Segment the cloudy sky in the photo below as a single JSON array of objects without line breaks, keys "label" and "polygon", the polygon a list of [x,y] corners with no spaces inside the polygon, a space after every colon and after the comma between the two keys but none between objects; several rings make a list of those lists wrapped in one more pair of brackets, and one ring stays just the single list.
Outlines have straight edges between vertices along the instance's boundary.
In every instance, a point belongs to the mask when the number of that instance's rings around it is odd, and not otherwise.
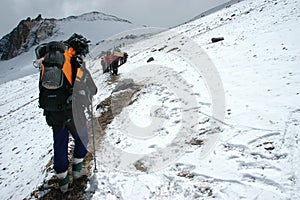
[{"label": "cloudy sky", "polygon": [[86,0],[88,1],[80,0],[1,0],[0,13],[0,37],[1,37],[10,32],[18,23],[21,19],[25,19],[28,17],[35,18],[40,12],[44,18],[45,17],[50,18],[50,17],[61,18],[73,15],[78,15],[92,11],[98,11],[117,16],[118,17],[126,19],[136,24],[160,27],[165,27],[165,28],[177,25],[186,21],[196,16],[202,12],[208,9],[225,2],[229,0]]}]

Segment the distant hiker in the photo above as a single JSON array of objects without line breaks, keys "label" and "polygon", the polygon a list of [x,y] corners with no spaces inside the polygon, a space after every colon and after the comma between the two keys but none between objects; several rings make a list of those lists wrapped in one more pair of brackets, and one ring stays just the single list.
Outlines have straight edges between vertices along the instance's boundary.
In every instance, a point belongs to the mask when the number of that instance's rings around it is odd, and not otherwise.
[{"label": "distant hiker", "polygon": [[127,62],[128,55],[125,51],[124,56],[122,61],[122,65],[123,64]]},{"label": "distant hiker", "polygon": [[115,57],[114,52],[109,55],[109,59],[110,65],[115,59]]},{"label": "distant hiker", "polygon": [[118,67],[119,67],[125,63],[127,62],[128,54],[126,53],[122,53],[119,49],[115,49],[112,54],[110,50],[108,50],[105,55],[102,52],[101,60],[101,64],[103,72],[104,73],[110,72],[114,75],[117,75],[118,73]]},{"label": "distant hiker", "polygon": [[119,52],[115,51],[111,56],[110,59],[111,65],[110,63],[110,68],[111,70],[113,75],[117,75],[118,73],[118,68],[122,65],[127,62],[128,54],[126,53]]},{"label": "distant hiker", "polygon": [[113,75],[117,75],[118,73],[118,69],[120,61],[120,57],[116,57],[118,58],[113,58],[115,59],[111,62],[110,67]]},{"label": "distant hiker", "polygon": [[106,55],[102,55],[104,56],[101,56],[101,64],[103,73],[106,73],[107,67],[107,61],[108,63]]},{"label": "distant hiker", "polygon": [[54,41],[47,44],[42,44],[36,48],[36,54],[37,58],[42,60],[39,84],[39,107],[43,109],[47,124],[52,127],[53,133],[54,163],[53,167],[56,173],[60,190],[64,193],[68,191],[69,180],[68,169],[69,162],[68,157],[68,152],[69,132],[74,139],[74,150],[72,162],[73,181],[87,174],[87,170],[83,166],[83,161],[87,153],[88,136],[87,123],[84,111],[91,101],[92,96],[96,94],[97,89],[89,73],[85,67],[83,57],[89,52],[88,47],[88,40],[82,36],[75,33],[67,41],[63,42]]},{"label": "distant hiker", "polygon": [[103,73],[106,73],[110,71],[110,60],[109,60],[111,53],[110,51],[107,51],[106,54],[102,55],[101,60],[101,62]]}]

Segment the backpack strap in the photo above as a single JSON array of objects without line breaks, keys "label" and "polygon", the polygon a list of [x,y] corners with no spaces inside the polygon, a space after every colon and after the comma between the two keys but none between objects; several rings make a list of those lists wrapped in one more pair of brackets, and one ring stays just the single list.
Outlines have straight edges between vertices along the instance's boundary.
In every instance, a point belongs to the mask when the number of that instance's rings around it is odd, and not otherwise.
[{"label": "backpack strap", "polygon": [[71,62],[71,58],[76,54],[75,50],[71,47],[69,49],[64,52],[65,60],[65,62],[63,66],[62,71],[64,72],[65,76],[70,84],[71,85],[73,85],[73,70]]}]

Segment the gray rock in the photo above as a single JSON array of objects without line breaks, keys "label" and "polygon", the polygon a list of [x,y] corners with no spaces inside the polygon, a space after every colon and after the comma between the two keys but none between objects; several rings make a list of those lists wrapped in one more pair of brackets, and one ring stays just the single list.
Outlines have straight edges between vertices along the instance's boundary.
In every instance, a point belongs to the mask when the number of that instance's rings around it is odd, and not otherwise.
[{"label": "gray rock", "polygon": [[133,89],[136,85],[132,79],[125,79],[121,81],[120,81],[116,86],[114,90],[113,89],[112,93],[120,92],[119,91],[130,89]]}]

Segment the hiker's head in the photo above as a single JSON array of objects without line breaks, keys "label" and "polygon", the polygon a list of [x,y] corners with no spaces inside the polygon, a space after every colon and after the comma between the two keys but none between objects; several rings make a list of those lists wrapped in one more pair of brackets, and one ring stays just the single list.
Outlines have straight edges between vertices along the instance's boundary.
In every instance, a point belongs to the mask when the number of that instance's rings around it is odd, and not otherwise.
[{"label": "hiker's head", "polygon": [[86,38],[79,34],[75,33],[67,40],[66,39],[66,43],[75,50],[77,55],[81,55],[84,56],[89,53],[89,48],[88,44],[90,41],[86,39]]}]

